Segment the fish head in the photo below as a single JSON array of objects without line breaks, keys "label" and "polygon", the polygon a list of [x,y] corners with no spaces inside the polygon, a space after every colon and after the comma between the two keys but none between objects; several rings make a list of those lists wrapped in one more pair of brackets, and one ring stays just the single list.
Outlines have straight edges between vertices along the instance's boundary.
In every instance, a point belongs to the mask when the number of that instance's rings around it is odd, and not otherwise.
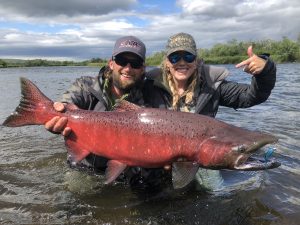
[{"label": "fish head", "polygon": [[199,155],[198,156],[198,161],[200,165],[207,168],[216,169],[244,170],[262,170],[276,168],[280,166],[279,162],[273,159],[267,160],[262,157],[255,156],[260,152],[268,145],[276,143],[278,140],[277,138],[271,135],[257,132],[253,132],[251,137],[244,138],[242,137],[218,139],[217,137],[213,137],[203,145]]}]

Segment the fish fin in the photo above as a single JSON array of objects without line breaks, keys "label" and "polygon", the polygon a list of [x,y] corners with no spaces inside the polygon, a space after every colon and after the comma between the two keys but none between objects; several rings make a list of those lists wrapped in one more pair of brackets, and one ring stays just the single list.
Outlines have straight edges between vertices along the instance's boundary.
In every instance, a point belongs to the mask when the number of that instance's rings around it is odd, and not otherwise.
[{"label": "fish fin", "polygon": [[182,161],[184,162],[174,162],[172,165],[172,181],[174,189],[178,189],[182,188],[186,186],[194,179],[199,167],[199,166],[197,163],[189,162]]},{"label": "fish fin", "polygon": [[90,154],[91,152],[85,149],[80,147],[78,143],[76,141],[76,137],[74,133],[71,133],[71,134],[67,136],[69,137],[65,137],[65,144],[67,148],[69,156],[70,157],[72,162],[76,162],[76,163],[82,160]]},{"label": "fish fin", "polygon": [[13,113],[4,121],[2,125],[10,127],[16,127],[28,125],[40,125],[45,123],[48,119],[44,115],[45,113],[50,111],[53,107],[53,102],[40,91],[38,87],[29,80],[23,77],[20,78],[21,88],[21,97],[20,102],[14,113]]},{"label": "fish fin", "polygon": [[107,164],[107,167],[105,172],[106,176],[106,179],[105,184],[108,184],[112,182],[126,169],[127,165],[116,160],[109,160]]},{"label": "fish fin", "polygon": [[117,100],[115,105],[114,106],[113,112],[114,111],[120,112],[131,111],[135,111],[141,108],[141,107],[135,104],[129,102],[125,100]]}]

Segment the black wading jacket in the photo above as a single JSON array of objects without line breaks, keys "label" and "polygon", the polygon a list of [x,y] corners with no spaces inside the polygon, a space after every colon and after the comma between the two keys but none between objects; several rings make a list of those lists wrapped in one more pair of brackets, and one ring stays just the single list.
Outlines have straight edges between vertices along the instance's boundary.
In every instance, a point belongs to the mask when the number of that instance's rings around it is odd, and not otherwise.
[{"label": "black wading jacket", "polygon": [[[276,79],[276,66],[270,59],[266,58],[267,62],[263,70],[259,75],[252,76],[251,85],[227,81],[226,78],[229,74],[228,70],[222,67],[213,66],[202,64],[199,65],[199,83],[196,88],[192,105],[193,112],[196,113],[214,117],[216,116],[219,106],[226,106],[234,109],[243,108],[247,108],[261,103],[267,100],[271,93],[271,92],[275,85]],[[160,69],[155,69],[150,71],[146,74],[147,78],[144,87],[144,101],[149,107],[162,108],[170,108],[172,104],[172,96],[167,82],[161,74],[162,73]]]}]

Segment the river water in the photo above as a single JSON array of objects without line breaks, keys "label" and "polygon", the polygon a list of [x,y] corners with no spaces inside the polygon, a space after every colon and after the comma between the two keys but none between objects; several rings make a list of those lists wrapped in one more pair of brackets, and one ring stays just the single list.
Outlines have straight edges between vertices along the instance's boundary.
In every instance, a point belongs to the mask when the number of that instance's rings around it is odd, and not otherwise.
[{"label": "river water", "polygon": [[[267,102],[249,109],[241,109],[237,111],[227,108],[220,108],[217,118],[238,126],[272,133],[280,138],[274,156],[283,164],[278,169],[260,172],[234,172],[222,171],[223,181],[222,187],[209,193],[199,189],[171,192],[165,191],[161,193],[138,195],[130,190],[127,186],[120,184],[104,186],[102,177],[91,176],[70,169],[66,162],[66,151],[62,137],[48,132],[41,126],[30,126],[15,128],[0,127],[0,224],[150,224],[188,224],[233,225],[237,224],[246,225],[265,225],[274,224],[295,225],[300,223],[300,84],[300,64],[279,64],[276,87]],[[15,109],[19,102],[20,94],[19,76],[31,79],[49,97],[55,101],[70,85],[76,78],[85,75],[96,75],[99,68],[89,67],[41,67],[37,68],[18,68],[0,69],[0,123]],[[241,82],[250,82],[249,76],[236,69],[231,65],[225,65],[232,73],[229,79]]]}]

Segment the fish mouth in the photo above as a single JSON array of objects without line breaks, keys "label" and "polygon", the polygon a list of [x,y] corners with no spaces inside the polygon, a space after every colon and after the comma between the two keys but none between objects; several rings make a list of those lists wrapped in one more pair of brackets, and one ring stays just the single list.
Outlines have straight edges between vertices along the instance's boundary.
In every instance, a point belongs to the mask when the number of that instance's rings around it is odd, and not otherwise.
[{"label": "fish mouth", "polygon": [[281,163],[270,157],[276,148],[271,145],[275,143],[279,140],[276,137],[272,136],[268,136],[268,137],[258,142],[255,142],[248,146],[243,145],[235,148],[240,154],[237,158],[234,164],[234,170],[254,171],[261,170],[271,169],[279,167]]},{"label": "fish mouth", "polygon": [[278,167],[282,164],[274,159],[266,160],[266,159],[262,157],[259,157],[249,156],[245,162],[239,165],[235,165],[234,168],[236,170],[251,171],[264,170],[269,169],[273,169]]}]

